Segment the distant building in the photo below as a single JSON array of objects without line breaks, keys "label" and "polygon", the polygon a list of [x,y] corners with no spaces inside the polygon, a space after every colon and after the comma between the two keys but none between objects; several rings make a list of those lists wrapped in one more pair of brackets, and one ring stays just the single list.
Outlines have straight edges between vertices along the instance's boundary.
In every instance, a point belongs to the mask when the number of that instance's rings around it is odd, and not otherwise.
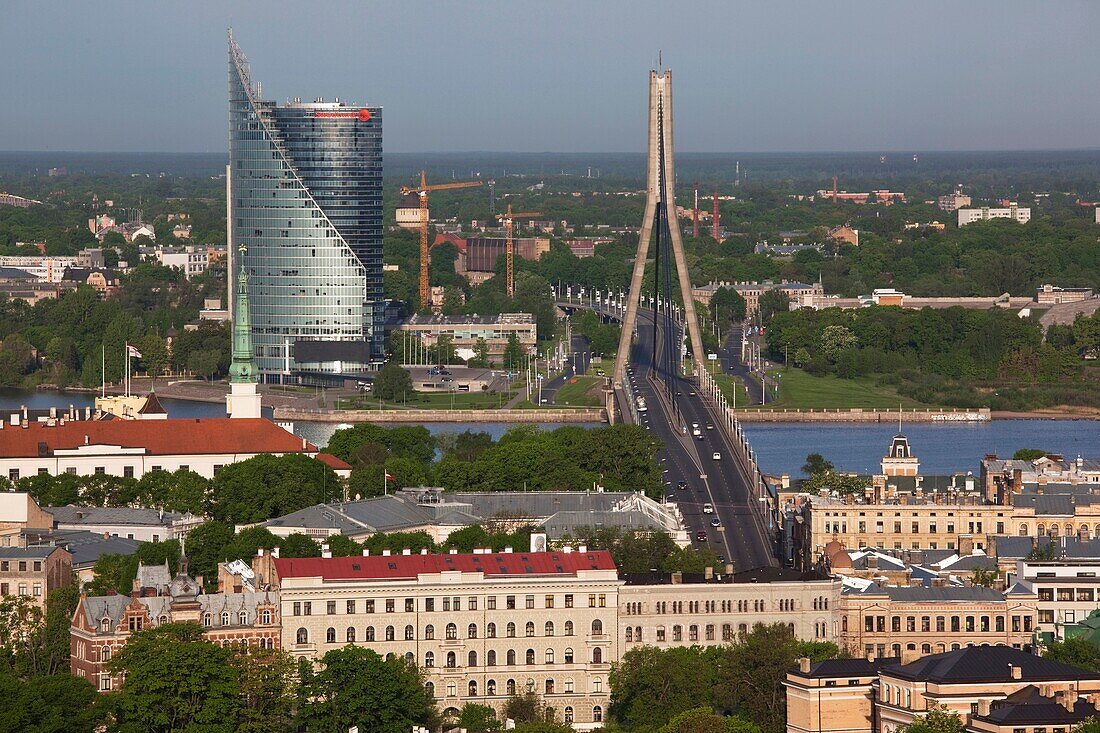
[{"label": "distant building", "polygon": [[187,279],[200,275],[206,271],[209,265],[208,253],[206,247],[194,246],[184,247],[158,247],[155,253],[158,263],[163,266],[177,269],[184,273]]},{"label": "distant building", "polygon": [[971,197],[957,191],[950,194],[937,197],[937,204],[940,209],[948,212],[957,210],[961,208],[969,207],[971,204]]},{"label": "distant building", "polygon": [[859,231],[854,229],[848,225],[840,225],[829,230],[827,237],[830,239],[855,246],[859,246]]},{"label": "distant building", "polygon": [[25,547],[0,547],[0,598],[7,596],[29,597],[41,610],[46,611],[47,597],[54,589],[70,585],[72,574],[72,555],[66,550],[55,545]]},{"label": "distant building", "polygon": [[299,453],[316,457],[317,447],[265,419],[200,418],[196,419],[71,421],[60,418],[50,422],[0,423],[0,474],[12,480],[41,473],[86,475],[105,474],[139,479],[150,471],[188,469],[210,479],[220,467],[266,453],[277,455]]},{"label": "distant building", "polygon": [[859,204],[874,203],[882,203],[888,205],[897,202],[905,202],[905,194],[901,192],[896,192],[885,189],[868,192],[858,192],[836,191],[828,189],[821,189],[816,192],[817,199],[823,201],[829,201],[846,202]]},{"label": "distant building", "polygon": [[726,282],[712,282],[706,285],[693,287],[692,295],[695,300],[707,305],[718,288],[728,288],[736,291],[746,299],[746,317],[752,317],[758,309],[759,298],[766,292],[773,290],[779,290],[785,293],[790,299],[792,307],[799,307],[805,298],[825,296],[821,282],[809,284],[790,282],[775,283],[770,281],[759,282]]},{"label": "distant building", "polygon": [[599,245],[611,243],[617,240],[610,237],[593,237],[589,238],[575,239],[566,240],[566,244],[577,258],[584,258],[594,256],[596,249]]},{"label": "distant building", "polygon": [[[409,230],[419,230],[421,226],[421,212],[419,206],[419,196],[415,193],[410,193],[402,196],[395,210],[395,222],[398,227]],[[426,210],[424,214],[430,223],[430,210]]]},{"label": "distant building", "polygon": [[172,229],[172,236],[177,239],[184,240],[190,240],[192,229],[191,225],[179,224]]},{"label": "distant building", "polygon": [[0,205],[4,205],[22,208],[28,208],[33,205],[42,203],[36,200],[26,198],[12,194],[0,192]]},{"label": "distant building", "polygon": [[884,288],[880,289],[875,289],[872,294],[871,300],[874,305],[883,306],[895,306],[899,307],[903,306],[906,296],[903,292],[890,288]]},{"label": "distant building", "polygon": [[[494,272],[499,258],[505,255],[506,239],[500,238],[474,237],[467,240],[465,257],[461,258],[463,271],[489,273]],[[550,248],[550,238],[522,237],[513,238],[514,256],[531,261],[539,260]]]},{"label": "distant building", "polygon": [[791,243],[788,239],[781,243],[770,243],[767,239],[756,244],[754,250],[755,254],[770,254],[779,257],[790,257],[805,251],[822,251],[823,247],[822,243]]},{"label": "distant building", "polygon": [[1014,204],[1006,208],[996,208],[984,207],[976,209],[958,209],[958,226],[963,226],[976,221],[982,221],[999,218],[1005,218],[1012,219],[1022,224],[1027,223],[1031,217],[1031,209],[1027,207],[1019,207]]},{"label": "distant building", "polygon": [[515,334],[524,350],[535,347],[536,339],[536,324],[533,315],[524,313],[507,313],[493,316],[455,316],[433,315],[429,316],[415,315],[398,326],[398,330],[406,332],[418,338],[424,346],[434,345],[440,336],[448,336],[456,349],[474,349],[479,339],[484,339],[488,347],[490,357],[498,359],[503,355],[510,335]]},{"label": "distant building", "polygon": [[1078,302],[1088,300],[1094,297],[1094,291],[1090,288],[1064,288],[1048,284],[1038,287],[1035,302],[1041,305],[1052,305]]},{"label": "distant building", "polygon": [[104,536],[112,536],[144,542],[165,541],[183,536],[195,526],[203,522],[203,518],[192,515],[145,508],[77,506],[46,507],[42,510],[52,516],[54,527],[59,530],[81,530]]},{"label": "distant building", "polygon": [[71,256],[17,255],[2,255],[0,259],[0,267],[9,268],[16,268],[32,275],[41,282],[54,284],[61,283],[67,269],[76,266],[79,258]]}]

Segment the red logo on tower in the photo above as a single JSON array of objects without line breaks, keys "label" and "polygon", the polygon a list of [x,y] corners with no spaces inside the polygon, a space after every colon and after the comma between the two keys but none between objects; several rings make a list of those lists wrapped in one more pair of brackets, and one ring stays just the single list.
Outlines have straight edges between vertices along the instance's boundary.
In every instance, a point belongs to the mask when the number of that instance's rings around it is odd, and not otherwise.
[{"label": "red logo on tower", "polygon": [[358,112],[358,117],[359,121],[364,122],[369,122],[372,116],[370,111],[366,108],[360,108]]}]

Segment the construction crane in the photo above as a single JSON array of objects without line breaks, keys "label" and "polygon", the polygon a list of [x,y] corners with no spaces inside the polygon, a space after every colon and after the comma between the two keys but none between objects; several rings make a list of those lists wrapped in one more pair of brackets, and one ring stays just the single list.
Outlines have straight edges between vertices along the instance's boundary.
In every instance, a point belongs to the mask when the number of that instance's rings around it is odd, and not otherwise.
[{"label": "construction crane", "polygon": [[417,194],[419,200],[420,222],[420,261],[419,294],[422,308],[426,309],[431,307],[428,272],[429,266],[428,225],[428,193],[434,191],[479,187],[483,184],[479,181],[456,182],[426,185],[426,173],[422,169],[420,173],[419,186],[402,186],[400,190],[402,195]]},{"label": "construction crane", "polygon": [[697,239],[699,236],[699,216],[700,212],[699,207],[699,182],[697,181],[693,184],[694,190],[693,226],[693,237]]},{"label": "construction crane", "polygon": [[513,212],[509,203],[505,214],[498,214],[497,218],[503,223],[506,233],[506,245],[505,249],[506,261],[506,290],[508,297],[514,297],[514,253],[513,224],[515,219],[542,216],[542,212],[533,211],[525,212]]}]

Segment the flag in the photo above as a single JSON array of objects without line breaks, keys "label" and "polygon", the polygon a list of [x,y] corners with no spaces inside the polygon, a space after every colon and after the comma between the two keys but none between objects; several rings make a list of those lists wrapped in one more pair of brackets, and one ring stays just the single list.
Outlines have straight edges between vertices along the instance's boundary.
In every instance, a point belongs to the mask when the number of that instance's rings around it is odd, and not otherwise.
[{"label": "flag", "polygon": [[389,481],[394,481],[395,479],[392,475],[387,472],[385,473],[384,474],[384,481],[388,482]]},{"label": "flag", "polygon": [[142,354],[138,350],[137,348],[132,345],[128,342],[126,342],[126,348],[128,356],[139,359],[142,358]]}]

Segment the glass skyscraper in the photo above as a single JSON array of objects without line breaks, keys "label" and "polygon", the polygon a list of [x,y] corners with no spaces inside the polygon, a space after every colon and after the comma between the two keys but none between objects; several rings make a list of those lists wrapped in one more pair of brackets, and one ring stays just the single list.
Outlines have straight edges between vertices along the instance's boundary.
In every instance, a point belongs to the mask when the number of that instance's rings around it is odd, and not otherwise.
[{"label": "glass skyscraper", "polygon": [[382,108],[356,106],[340,100],[307,102],[295,99],[281,106],[260,98],[259,85],[252,82],[247,62],[230,34],[229,45],[229,164],[227,179],[231,284],[239,267],[247,268],[255,364],[264,381],[280,381],[280,375],[309,373],[350,374],[377,368],[383,356],[385,306],[382,289]]}]

